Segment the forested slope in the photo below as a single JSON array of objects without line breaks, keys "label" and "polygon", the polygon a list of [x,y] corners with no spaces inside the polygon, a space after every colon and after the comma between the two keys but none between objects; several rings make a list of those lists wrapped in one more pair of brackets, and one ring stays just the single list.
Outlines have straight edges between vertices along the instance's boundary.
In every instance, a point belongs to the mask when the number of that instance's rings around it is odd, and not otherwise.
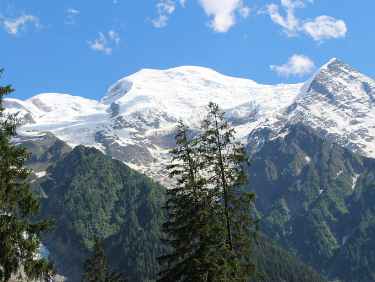
[{"label": "forested slope", "polygon": [[[109,241],[105,246],[109,261],[126,270],[126,275],[137,281],[144,281],[149,277],[155,277],[158,266],[154,258],[159,256],[166,250],[159,242],[161,225],[164,219],[164,215],[160,208],[164,202],[164,188],[143,175],[132,170],[121,162],[116,161],[93,148],[78,146],[65,158],[49,169],[44,181],[36,185],[50,192],[46,194],[48,198],[42,199],[44,215],[49,215],[57,220],[57,229],[47,240],[57,260],[74,260],[83,267],[82,259],[91,247],[94,234]],[[66,267],[77,266],[73,264]],[[64,249],[70,250],[64,253]],[[76,271],[80,271],[78,266]]]},{"label": "forested slope", "polygon": [[[319,274],[312,267],[307,265],[291,255],[277,244],[277,243],[262,233],[260,233],[259,238],[260,244],[254,248],[255,257],[260,271],[267,274],[267,276],[264,282],[278,281],[281,282],[321,282],[326,281],[323,276]],[[252,280],[257,282],[260,280]]]},{"label": "forested slope", "polygon": [[375,200],[375,160],[357,155],[351,151],[331,142],[310,128],[302,124],[286,126],[279,137],[266,142],[260,150],[251,156],[252,166],[248,171],[250,176],[251,186],[258,194],[256,207],[262,218],[262,231],[277,242],[285,249],[326,276],[330,279],[337,277],[342,281],[374,281],[375,270],[372,266],[375,262],[374,256],[375,250],[374,242],[375,218],[374,204]]},{"label": "forested slope", "polygon": [[[166,248],[160,243],[161,231],[161,224],[166,219],[161,207],[165,202],[164,188],[143,175],[132,170],[121,162],[114,160],[95,149],[82,146],[78,146],[63,158],[48,168],[47,175],[33,182],[34,189],[45,191],[46,197],[42,199],[44,215],[50,215],[57,220],[57,228],[55,232],[47,237],[45,243],[52,252],[52,258],[56,259],[60,267],[60,273],[73,279],[78,279],[82,270],[84,257],[88,256],[94,234],[104,239],[106,252],[109,264],[126,270],[126,275],[130,277],[132,281],[153,281],[160,268],[155,258],[166,252]],[[255,249],[255,255],[261,269],[265,271],[269,278],[265,281],[303,281],[304,277],[313,277],[314,281],[325,281],[317,273],[283,250],[275,243],[261,235],[261,245]]]}]

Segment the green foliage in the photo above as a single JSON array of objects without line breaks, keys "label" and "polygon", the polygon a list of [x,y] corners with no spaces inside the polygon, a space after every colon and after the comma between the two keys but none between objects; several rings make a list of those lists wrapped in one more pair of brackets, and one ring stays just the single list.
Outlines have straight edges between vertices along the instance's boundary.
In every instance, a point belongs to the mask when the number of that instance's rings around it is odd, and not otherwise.
[{"label": "green foliage", "polygon": [[190,141],[187,139],[188,129],[180,120],[176,137],[178,147],[170,151],[175,163],[166,167],[171,171],[169,177],[177,177],[177,185],[172,189],[166,191],[168,199],[163,207],[168,213],[168,221],[164,222],[162,228],[167,237],[162,239],[163,244],[173,247],[173,252],[158,258],[161,264],[166,263],[168,267],[159,273],[160,278],[156,281],[203,281],[212,276],[216,269],[215,264],[212,260],[213,247],[217,245],[217,235],[223,231],[221,227],[215,223],[218,219],[214,216],[220,206],[213,201],[212,194],[213,190],[207,189],[207,182],[206,178],[202,176],[201,171],[205,167],[198,152],[198,138]]},{"label": "green foliage", "polygon": [[[72,187],[68,183],[77,183],[77,178],[86,178],[102,174],[103,178],[119,179],[119,190],[115,193],[118,199],[113,203],[109,201],[103,203],[105,211],[107,205],[114,207],[108,210],[108,221],[117,226],[117,232],[110,236],[104,237],[107,231],[102,230],[98,237],[102,236],[105,243],[108,264],[125,271],[132,281],[152,282],[156,280],[156,273],[163,270],[158,264],[155,258],[172,253],[172,249],[160,243],[159,238],[164,237],[161,228],[163,222],[167,221],[166,213],[160,208],[165,202],[165,189],[144,176],[130,169],[122,163],[113,159],[94,149],[79,146],[47,171],[48,176],[39,179],[38,185],[43,189],[47,197],[43,199],[43,210],[59,220],[59,229],[49,235],[49,247],[57,257],[61,257],[71,249],[76,252],[81,251],[78,258],[91,256],[93,234],[83,230],[94,230],[96,219],[88,216],[82,229],[73,228],[74,224],[73,218],[77,220],[74,214],[75,209],[67,204],[72,200],[77,203],[76,196],[82,194],[88,185]],[[254,244],[254,256],[259,268],[267,274],[267,281],[273,282],[288,281],[287,277],[301,277],[318,275],[314,271],[310,272],[305,265],[298,261],[289,254],[279,249],[280,254],[276,255],[274,249],[277,245],[266,239],[260,233],[260,247]],[[84,263],[76,260],[73,256],[63,258],[77,264],[78,271],[82,269]],[[95,187],[90,187],[99,194],[102,186],[98,180]],[[91,198],[83,197],[81,201],[86,203],[85,207],[90,207]],[[119,210],[123,210],[123,216],[120,216]],[[104,184],[110,180],[103,180]],[[76,170],[82,172],[75,174]],[[294,263],[293,268],[289,265]],[[33,185],[38,182],[34,180]]]},{"label": "green foliage", "polygon": [[48,177],[43,178],[45,182],[37,184],[46,190],[47,198],[42,199],[44,213],[58,220],[58,227],[49,240],[67,246],[71,246],[85,254],[92,248],[94,233],[108,245],[108,262],[114,266],[118,266],[120,270],[125,270],[132,281],[145,281],[154,279],[160,268],[155,258],[166,252],[167,248],[160,244],[161,228],[165,215],[161,208],[165,201],[164,188],[147,177],[134,171],[121,162],[117,161],[95,149],[77,145],[71,152],[52,167],[47,170]]},{"label": "green foliage", "polygon": [[[11,143],[11,138],[17,136],[16,130],[20,125],[17,120],[16,115],[6,115],[2,106],[3,96],[7,95],[13,91],[10,84],[5,87],[0,86],[0,267],[0,281],[9,281],[12,274],[16,274],[22,266],[29,279],[40,278],[48,279],[50,275],[56,274],[57,270],[53,270],[54,266],[53,262],[49,263],[44,259],[36,259],[35,256],[44,237],[43,233],[53,230],[54,226],[54,222],[48,218],[35,222],[31,222],[28,218],[29,216],[38,215],[42,212],[38,200],[30,190],[30,186],[26,181],[30,174],[30,170],[25,167],[25,162],[30,158],[30,154],[26,152],[26,147],[18,147]],[[0,75],[4,71],[0,69]]]},{"label": "green foliage", "polygon": [[[326,281],[323,276],[319,275],[313,268],[303,263],[283,249],[273,241],[262,233],[259,233],[259,245],[254,246],[254,252],[257,263],[257,268],[262,272],[266,273],[267,277],[263,280],[265,282],[277,281],[298,282],[304,281],[309,282],[322,282]],[[259,281],[259,279],[253,279],[250,281]]]},{"label": "green foliage", "polygon": [[94,239],[94,246],[93,244],[94,257],[85,259],[84,272],[82,276],[81,282],[125,282],[129,280],[129,278],[120,278],[125,275],[125,271],[120,272],[122,273],[117,274],[117,268],[111,273],[111,267],[106,267],[107,256],[104,253],[103,247],[104,243],[101,243],[99,238],[95,234]]},{"label": "green foliage", "polygon": [[167,269],[158,274],[162,277],[157,281],[248,281],[249,277],[255,276],[262,279],[264,275],[257,271],[253,256],[252,244],[256,240],[259,227],[258,220],[254,219],[251,213],[251,207],[255,201],[255,194],[243,191],[242,187],[248,183],[247,176],[244,171],[243,163],[247,161],[245,148],[238,143],[233,143],[233,129],[228,129],[228,124],[223,117],[224,113],[219,113],[218,105],[211,102],[208,106],[208,112],[202,127],[203,133],[191,141],[187,139],[188,128],[180,121],[176,139],[179,146],[171,152],[176,163],[167,167],[171,170],[170,177],[178,176],[177,185],[174,189],[167,191],[169,198],[164,208],[168,211],[169,220],[163,224],[163,230],[168,237],[162,240],[164,244],[173,247],[173,252],[158,259],[162,262],[167,262]]},{"label": "green foliage", "polygon": [[[350,202],[350,216],[348,219],[348,225],[352,232],[346,234],[344,246],[343,244],[342,253],[331,273],[331,277],[337,277],[344,281],[375,281],[375,271],[373,266],[375,265],[375,209],[374,205],[375,193],[375,161],[371,159],[365,159],[364,162],[365,169],[361,177],[359,177],[353,197]],[[344,268],[341,266],[351,266]]]},{"label": "green foliage", "polygon": [[220,242],[223,246],[218,255],[219,258],[224,258],[227,264],[223,269],[224,276],[220,276],[221,281],[247,281],[249,277],[253,277],[264,278],[264,275],[257,270],[256,265],[253,259],[253,243],[257,238],[257,233],[259,229],[259,220],[255,220],[251,212],[251,208],[255,202],[256,193],[251,193],[244,191],[244,186],[248,184],[248,177],[244,170],[244,163],[250,166],[245,149],[239,142],[234,142],[234,129],[229,127],[228,123],[224,118],[224,113],[220,113],[218,105],[210,102],[207,109],[208,113],[203,122],[202,144],[200,148],[204,159],[206,163],[205,173],[208,173],[208,183],[212,184],[213,199],[221,204],[221,208],[216,215],[220,224],[226,229],[222,234],[218,234]]},{"label": "green foliage", "polygon": [[[375,168],[375,160],[361,157],[348,150],[332,143],[305,125],[297,124],[288,127],[288,134],[283,138],[276,138],[265,143],[260,151],[252,156],[253,166],[248,171],[253,186],[258,195],[257,210],[261,215],[262,230],[284,248],[311,266],[330,279],[336,278],[342,281],[372,281],[373,269],[371,265],[374,248],[370,240],[375,223],[371,219],[373,213],[372,209],[375,198],[375,186],[374,182]],[[273,171],[277,177],[270,177],[269,171]]]}]

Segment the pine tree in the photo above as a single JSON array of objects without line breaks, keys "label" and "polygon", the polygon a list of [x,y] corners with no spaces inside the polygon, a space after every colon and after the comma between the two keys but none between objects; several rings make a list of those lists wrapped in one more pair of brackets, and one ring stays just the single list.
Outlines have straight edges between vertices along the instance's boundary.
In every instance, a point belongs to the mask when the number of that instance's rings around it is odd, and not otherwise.
[{"label": "pine tree", "polygon": [[252,255],[252,242],[256,240],[259,227],[258,221],[251,216],[251,207],[255,201],[255,194],[243,191],[243,186],[248,184],[247,176],[244,171],[243,163],[247,161],[244,147],[237,143],[233,143],[233,130],[228,128],[228,124],[220,113],[216,104],[210,103],[207,116],[204,121],[203,133],[191,140],[187,140],[188,128],[180,121],[176,138],[178,147],[170,151],[173,156],[173,164],[167,167],[170,171],[170,177],[177,177],[177,186],[167,191],[168,199],[164,208],[168,213],[168,221],[163,224],[163,231],[167,236],[162,242],[173,247],[174,252],[159,258],[159,262],[167,263],[167,269],[158,274],[162,277],[157,281],[248,281],[250,277],[264,278],[262,274],[257,271]]},{"label": "pine tree", "polygon": [[250,166],[245,149],[239,142],[234,143],[234,129],[229,127],[228,123],[224,118],[224,113],[220,113],[218,105],[214,103],[210,102],[207,109],[208,113],[203,122],[203,133],[201,136],[201,145],[200,149],[206,162],[206,169],[209,176],[208,181],[212,186],[213,193],[217,202],[221,204],[221,211],[216,215],[225,226],[225,232],[221,234],[221,238],[225,244],[225,252],[224,257],[226,261],[225,270],[225,277],[221,277],[218,281],[248,281],[250,277],[254,276],[261,279],[265,276],[256,269],[256,264],[253,259],[253,254],[252,243],[257,241],[257,233],[259,229],[259,220],[255,220],[251,213],[251,209],[255,202],[256,194],[244,191],[243,187],[249,184],[247,175],[244,171],[244,163]]},{"label": "pine tree", "polygon": [[163,224],[162,231],[169,236],[161,241],[165,244],[173,247],[174,251],[170,254],[157,258],[161,264],[166,263],[168,267],[157,275],[161,277],[156,281],[162,282],[173,281],[205,281],[207,276],[214,271],[214,266],[211,259],[212,247],[216,242],[215,237],[220,231],[217,224],[207,224],[208,221],[212,223],[216,220],[213,210],[218,207],[212,200],[207,184],[206,178],[201,174],[204,164],[200,159],[198,148],[198,139],[188,140],[188,127],[180,121],[176,138],[178,147],[170,151],[173,156],[173,164],[166,167],[170,172],[169,177],[177,177],[177,184],[175,188],[166,191],[168,200],[163,208],[168,212],[168,221]]},{"label": "pine tree", "polygon": [[[47,218],[41,221],[31,222],[28,217],[38,215],[42,212],[39,201],[30,190],[30,186],[26,181],[30,174],[30,170],[25,167],[25,162],[30,158],[30,154],[26,152],[26,147],[22,146],[18,147],[11,143],[11,138],[17,136],[16,130],[20,125],[15,115],[6,115],[3,106],[3,96],[10,94],[13,90],[10,84],[4,87],[0,86],[0,281],[10,281],[11,275],[17,273],[21,267],[29,279],[42,278],[46,280],[52,275],[56,274],[58,270],[54,270],[54,262],[48,263],[45,258],[37,259],[36,255],[46,232],[53,230],[54,226],[54,221]],[[0,78],[3,71],[1,68],[0,73]]]},{"label": "pine tree", "polygon": [[117,274],[118,267],[110,274],[111,267],[106,267],[106,262],[107,258],[104,252],[103,247],[104,243],[102,243],[96,234],[94,237],[94,247],[93,245],[94,257],[85,259],[84,272],[82,276],[85,280],[81,279],[81,282],[125,282],[129,280],[129,278],[120,278],[124,275],[125,271]]}]

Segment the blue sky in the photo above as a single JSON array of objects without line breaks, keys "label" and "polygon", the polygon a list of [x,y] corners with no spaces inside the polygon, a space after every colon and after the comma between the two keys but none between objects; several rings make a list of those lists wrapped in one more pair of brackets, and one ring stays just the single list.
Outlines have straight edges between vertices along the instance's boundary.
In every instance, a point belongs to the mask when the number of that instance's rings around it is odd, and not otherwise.
[{"label": "blue sky", "polygon": [[247,78],[263,84],[294,83],[306,81],[316,70],[335,56],[375,80],[374,58],[375,36],[375,0],[369,0],[200,0],[73,0],[59,1],[37,0],[2,0],[0,4],[0,68],[6,68],[0,80],[1,85],[12,84],[16,91],[10,97],[24,100],[40,93],[52,92],[63,93],[99,100],[105,95],[109,87],[119,79],[132,74],[143,68],[164,69],[185,65],[195,65],[209,68],[229,76]]}]

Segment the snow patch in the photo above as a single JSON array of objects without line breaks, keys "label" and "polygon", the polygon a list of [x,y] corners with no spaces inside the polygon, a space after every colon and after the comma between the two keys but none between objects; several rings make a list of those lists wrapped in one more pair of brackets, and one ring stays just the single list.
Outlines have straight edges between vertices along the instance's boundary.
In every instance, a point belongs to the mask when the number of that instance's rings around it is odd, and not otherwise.
[{"label": "snow patch", "polygon": [[35,173],[38,178],[42,177],[46,175],[46,171],[41,171],[43,172],[37,172]]},{"label": "snow patch", "polygon": [[310,157],[306,155],[305,158],[305,159],[307,162],[307,164],[310,164],[311,162],[311,158]]},{"label": "snow patch", "polygon": [[323,70],[327,68],[327,66],[336,60],[338,59],[336,58],[332,58],[330,61],[317,70],[309,80],[304,83],[300,89],[300,91],[299,93],[294,100],[295,101],[301,98],[302,98],[307,95],[307,92],[311,84],[315,79],[318,74]]},{"label": "snow patch", "polygon": [[34,172],[37,178],[31,181],[31,183],[35,181],[37,179],[42,177],[46,175],[46,171],[41,171],[43,172]]},{"label": "snow patch", "polygon": [[341,172],[338,172],[334,180],[338,179],[336,178],[344,171],[339,171]]},{"label": "snow patch", "polygon": [[357,181],[361,174],[355,174],[355,176],[353,178],[352,190],[354,190],[356,185]]},{"label": "snow patch", "polygon": [[350,236],[346,236],[342,238],[342,246],[344,246],[347,241],[347,240],[349,237]]},{"label": "snow patch", "polygon": [[284,139],[290,132],[289,130],[286,131],[278,135],[278,137],[280,137]]},{"label": "snow patch", "polygon": [[47,248],[48,247],[45,247],[42,243],[39,248],[40,252],[40,257],[42,258],[46,258],[48,261],[50,254],[50,253]]}]

